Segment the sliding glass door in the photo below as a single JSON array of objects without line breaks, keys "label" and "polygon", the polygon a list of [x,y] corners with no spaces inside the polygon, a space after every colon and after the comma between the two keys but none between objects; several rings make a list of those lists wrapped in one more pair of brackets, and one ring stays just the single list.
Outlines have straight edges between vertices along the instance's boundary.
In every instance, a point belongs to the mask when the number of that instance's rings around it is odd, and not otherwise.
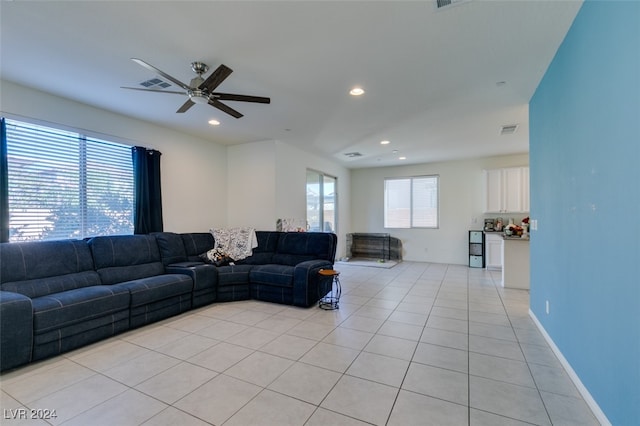
[{"label": "sliding glass door", "polygon": [[336,232],[337,219],[337,178],[312,170],[307,170],[307,181],[306,185],[307,193],[307,222],[309,231],[316,232]]}]

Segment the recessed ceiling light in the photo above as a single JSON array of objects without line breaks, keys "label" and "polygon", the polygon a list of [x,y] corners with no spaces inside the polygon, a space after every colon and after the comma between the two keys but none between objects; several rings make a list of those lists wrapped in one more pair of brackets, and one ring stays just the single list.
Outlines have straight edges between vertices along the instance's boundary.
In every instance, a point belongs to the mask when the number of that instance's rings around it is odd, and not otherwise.
[{"label": "recessed ceiling light", "polygon": [[404,156],[402,156],[397,159],[401,160],[406,160],[406,157]]},{"label": "recessed ceiling light", "polygon": [[390,141],[388,140],[384,140],[379,143],[382,145],[386,145],[390,144]]},{"label": "recessed ceiling light", "polygon": [[359,96],[364,94],[365,92],[362,88],[358,87],[353,87],[355,88],[351,89],[349,93],[353,96]]},{"label": "recessed ceiling light", "polygon": [[213,126],[217,126],[221,124],[220,123],[218,120],[212,119],[208,121],[209,124]]}]

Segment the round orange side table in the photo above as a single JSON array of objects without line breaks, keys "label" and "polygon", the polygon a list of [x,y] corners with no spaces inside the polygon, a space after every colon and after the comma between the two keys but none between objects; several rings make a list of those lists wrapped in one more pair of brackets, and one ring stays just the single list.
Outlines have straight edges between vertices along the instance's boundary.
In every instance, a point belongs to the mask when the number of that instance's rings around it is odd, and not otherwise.
[{"label": "round orange side table", "polygon": [[[318,305],[321,309],[328,310],[334,310],[339,309],[339,301],[341,294],[341,286],[339,278],[340,272],[332,269],[322,269],[317,272],[320,276],[321,280],[331,280],[329,286],[330,287],[329,291],[324,294],[320,294]],[[327,287],[323,286],[320,282],[318,288],[320,293],[323,293]]]}]

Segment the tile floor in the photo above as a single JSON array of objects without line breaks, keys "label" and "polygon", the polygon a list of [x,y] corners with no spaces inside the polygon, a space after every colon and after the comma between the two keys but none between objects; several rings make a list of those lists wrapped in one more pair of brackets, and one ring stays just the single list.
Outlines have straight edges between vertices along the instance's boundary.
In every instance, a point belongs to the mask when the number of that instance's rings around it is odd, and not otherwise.
[{"label": "tile floor", "polygon": [[[2,425],[38,424],[91,425],[306,425],[526,425],[593,425],[598,423],[528,315],[528,291],[497,288],[498,277],[486,271],[454,265],[405,262],[391,269],[340,265],[343,293],[339,311],[323,311],[316,307],[305,309],[255,301],[211,305],[0,376]],[[49,420],[9,420],[19,408],[55,410],[57,417]]]}]

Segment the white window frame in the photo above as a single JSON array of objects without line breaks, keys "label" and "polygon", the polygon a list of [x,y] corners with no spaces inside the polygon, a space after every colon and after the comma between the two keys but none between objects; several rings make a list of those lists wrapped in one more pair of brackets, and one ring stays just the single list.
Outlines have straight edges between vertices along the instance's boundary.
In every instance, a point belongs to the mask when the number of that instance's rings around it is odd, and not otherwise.
[{"label": "white window frame", "polygon": [[[439,229],[439,197],[440,191],[439,186],[440,180],[439,175],[425,175],[421,176],[384,178],[384,202],[383,227],[389,229],[410,229],[414,228],[431,229]],[[419,218],[420,213],[427,216],[425,221]],[[417,196],[424,196],[420,201]],[[428,221],[429,216],[434,218]],[[424,203],[430,204],[425,207]],[[426,188],[421,187],[426,184]]]}]

